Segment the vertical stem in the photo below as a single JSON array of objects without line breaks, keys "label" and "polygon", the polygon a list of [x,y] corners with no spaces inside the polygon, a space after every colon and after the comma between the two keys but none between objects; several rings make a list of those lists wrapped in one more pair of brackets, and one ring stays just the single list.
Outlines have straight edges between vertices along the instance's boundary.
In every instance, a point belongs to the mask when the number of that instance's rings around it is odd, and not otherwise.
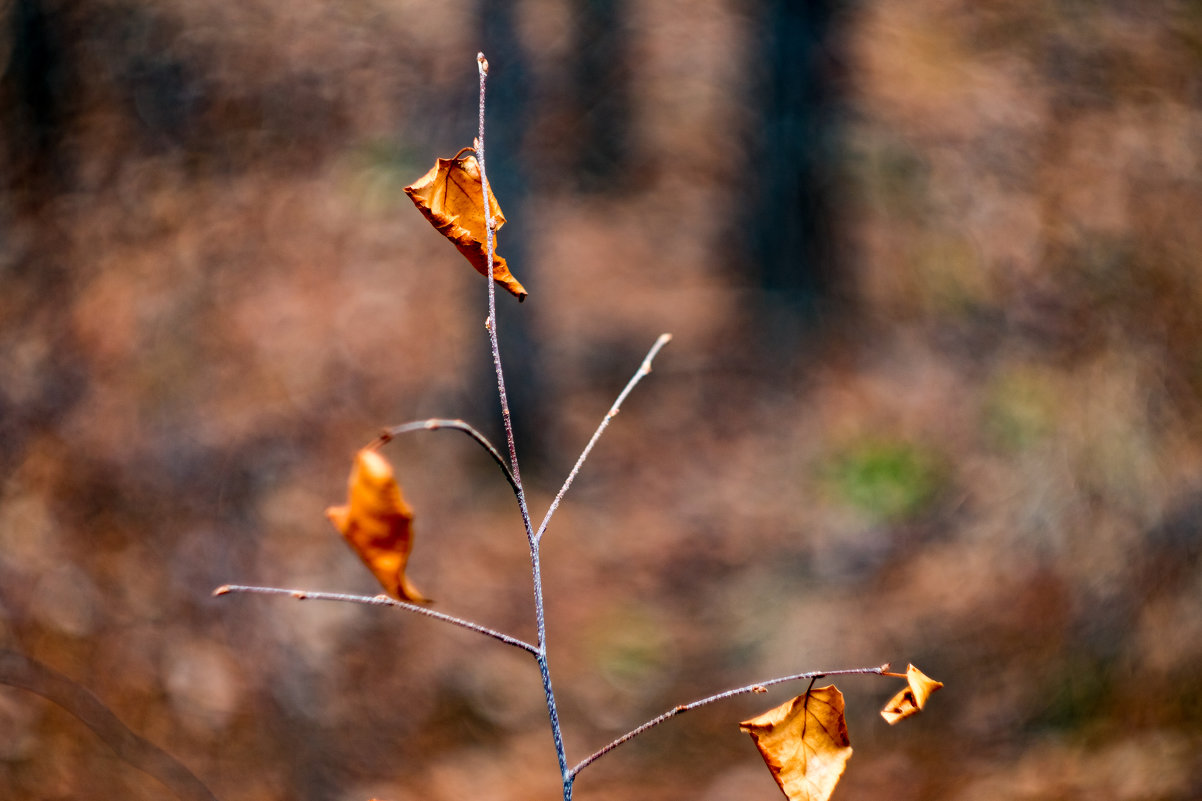
[{"label": "vertical stem", "polygon": [[[488,65],[482,53],[478,53],[479,91],[478,135],[475,145],[476,157],[480,169],[486,232],[488,271],[488,327],[503,421],[510,458],[510,466],[517,484],[521,483],[510,412],[499,351],[496,310],[495,267],[494,263],[495,237],[494,223],[491,211],[489,186],[485,163],[485,141],[484,134],[485,90]],[[523,501],[523,516],[527,514]]]},{"label": "vertical stem", "polygon": [[538,543],[531,539],[532,572],[537,626],[537,644],[539,651],[536,658],[540,670],[553,739],[561,773],[564,801],[571,801],[574,777],[569,768],[551,678],[547,654],[547,647],[542,589],[540,556]]},{"label": "vertical stem", "polygon": [[480,170],[486,231],[488,269],[488,330],[510,460],[513,481],[530,549],[532,576],[537,632],[537,651],[535,655],[541,675],[553,740],[561,773],[564,801],[571,801],[574,777],[569,768],[549,668],[539,547],[530,517],[520,473],[498,342],[494,264],[495,237],[485,159],[485,95],[488,62],[481,51],[477,56],[479,83],[478,134],[475,146],[476,156]]}]

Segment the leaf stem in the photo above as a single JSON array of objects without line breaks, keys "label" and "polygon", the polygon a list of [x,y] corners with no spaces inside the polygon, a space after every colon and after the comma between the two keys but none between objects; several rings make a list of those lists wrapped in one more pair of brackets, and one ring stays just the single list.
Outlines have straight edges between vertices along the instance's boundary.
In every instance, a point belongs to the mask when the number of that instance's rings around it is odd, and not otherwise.
[{"label": "leaf stem", "polygon": [[536,543],[541,540],[552,517],[594,446],[612,419],[619,413],[621,405],[641,379],[651,372],[651,363],[660,350],[671,340],[671,334],[665,333],[660,335],[649,351],[638,369],[618,396],[587,444],[549,507],[535,536]]},{"label": "leaf stem", "polygon": [[426,607],[396,600],[385,595],[367,596],[283,588],[240,585],[222,585],[212,592],[213,596],[237,593],[290,596],[298,600],[318,600],[346,602],[372,606],[388,606],[407,610],[485,635],[506,644],[528,652],[537,658],[540,654],[537,647],[525,641],[471,621],[432,610]]},{"label": "leaf stem", "polygon": [[761,692],[769,686],[800,680],[812,680],[828,676],[840,675],[881,674],[888,670],[889,665],[882,666],[809,672],[774,678],[725,691],[684,704],[679,705],[644,723],[612,741],[575,765],[569,772],[573,779],[583,769],[614,749],[641,734],[677,715],[712,703],[747,693]]},{"label": "leaf stem", "polygon": [[503,472],[515,495],[519,492],[520,488],[508,464],[498,450],[476,429],[462,419],[446,419],[433,418],[411,422],[385,429],[373,443],[376,447],[385,444],[395,437],[401,434],[415,431],[426,430],[452,429],[462,431],[473,439],[486,450]]}]

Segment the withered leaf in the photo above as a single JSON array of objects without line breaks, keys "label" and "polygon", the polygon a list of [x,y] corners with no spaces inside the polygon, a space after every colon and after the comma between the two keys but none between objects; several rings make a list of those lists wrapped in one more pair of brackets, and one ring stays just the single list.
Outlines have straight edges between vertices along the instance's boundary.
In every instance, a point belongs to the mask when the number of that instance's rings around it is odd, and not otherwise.
[{"label": "withered leaf", "polygon": [[[489,273],[487,250],[487,230],[482,193],[482,180],[479,164],[468,147],[451,159],[438,158],[435,165],[426,175],[404,190],[422,213],[439,232],[452,241],[478,272],[487,277]],[[488,192],[489,208],[494,227],[494,257],[493,272],[495,281],[521,301],[528,293],[519,281],[510,273],[505,259],[495,254],[495,235],[506,221],[498,202],[490,187]]]},{"label": "withered leaf", "polygon": [[834,685],[814,689],[756,717],[740,724],[741,729],[751,735],[775,780],[790,801],[826,801],[833,792],[852,754],[845,722],[843,695]]},{"label": "withered leaf", "polygon": [[916,714],[923,709],[930,695],[944,685],[928,677],[913,665],[909,664],[906,675],[908,686],[899,692],[885,705],[880,714],[891,725],[901,720]]},{"label": "withered leaf", "polygon": [[329,507],[326,514],[351,547],[368,567],[389,595],[399,600],[421,603],[429,602],[409,581],[404,572],[413,545],[412,510],[404,500],[390,463],[376,450],[365,448],[357,453],[348,483],[348,505]]}]

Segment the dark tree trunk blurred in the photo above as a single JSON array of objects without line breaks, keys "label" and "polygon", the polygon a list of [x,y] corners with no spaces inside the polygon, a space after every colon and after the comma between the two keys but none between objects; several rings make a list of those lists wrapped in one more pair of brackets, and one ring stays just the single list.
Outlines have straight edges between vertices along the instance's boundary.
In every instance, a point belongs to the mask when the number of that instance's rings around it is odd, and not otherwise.
[{"label": "dark tree trunk blurred", "polygon": [[[537,114],[529,70],[517,32],[514,5],[504,0],[484,0],[481,7],[484,53],[494,61],[489,78],[486,142],[488,177],[505,210],[507,219],[499,248],[532,296],[521,307],[505,294],[498,296],[498,321],[507,381],[507,392],[521,458],[528,473],[536,473],[551,455],[540,450],[556,439],[545,435],[556,420],[548,407],[548,385],[541,371],[540,347],[531,335],[531,323],[539,302],[537,274],[533,273],[529,250],[528,179],[534,172],[525,146]],[[618,191],[627,172],[631,111],[624,6],[620,0],[578,0],[573,9],[574,62],[567,67],[572,77],[574,133],[569,166],[578,189],[587,192]],[[488,381],[492,387],[493,373],[487,371]]]},{"label": "dark tree trunk blurred", "polygon": [[[531,121],[530,75],[516,27],[515,10],[508,0],[483,0],[480,17],[483,25],[483,52],[493,60],[487,86],[486,163],[490,185],[500,200],[508,221],[498,239],[498,248],[532,296],[520,306],[513,297],[498,289],[497,300],[498,329],[505,371],[507,396],[515,431],[516,447],[528,474],[537,472],[545,456],[538,450],[544,438],[536,434],[548,421],[545,405],[544,381],[540,373],[539,347],[531,333],[531,320],[538,302],[538,277],[531,272],[528,226],[529,170],[524,158],[523,139]],[[487,389],[480,396],[493,399],[485,419],[496,420],[494,373],[489,369],[484,372]],[[504,450],[503,438],[498,432],[495,441]]]},{"label": "dark tree trunk blurred", "polygon": [[31,352],[40,354],[36,369],[28,370],[30,384],[22,387],[18,378],[7,376],[0,390],[0,477],[22,460],[25,442],[63,417],[84,397],[87,379],[70,319],[76,281],[65,243],[70,241],[55,212],[42,213],[55,198],[72,187],[72,164],[63,145],[77,107],[80,86],[71,28],[73,18],[57,4],[34,0],[16,0],[0,21],[6,23],[0,47],[0,180],[11,202],[0,202],[0,284],[4,287],[0,305],[0,352],[14,353],[34,342],[49,340],[52,347],[34,347]]},{"label": "dark tree trunk blurred", "polygon": [[627,55],[628,36],[624,33],[625,5],[621,0],[579,0],[575,5],[575,60],[572,66],[572,83],[577,123],[574,171],[578,187],[584,192],[608,192],[620,189],[626,176],[630,153],[631,111],[629,59]]},{"label": "dark tree trunk blurred", "polygon": [[63,158],[61,146],[77,83],[72,77],[73,61],[64,36],[64,15],[40,0],[15,0],[8,16],[7,65],[0,64],[2,82],[5,176],[20,203],[35,205],[47,195],[60,190],[67,184],[67,165]]},{"label": "dark tree trunk blurred", "polygon": [[753,50],[753,80],[747,157],[753,180],[744,183],[730,258],[752,286],[751,335],[756,350],[774,362],[787,354],[822,321],[842,271],[835,233],[835,169],[838,162],[836,113],[838,101],[830,43],[838,0],[765,0],[760,4]]}]

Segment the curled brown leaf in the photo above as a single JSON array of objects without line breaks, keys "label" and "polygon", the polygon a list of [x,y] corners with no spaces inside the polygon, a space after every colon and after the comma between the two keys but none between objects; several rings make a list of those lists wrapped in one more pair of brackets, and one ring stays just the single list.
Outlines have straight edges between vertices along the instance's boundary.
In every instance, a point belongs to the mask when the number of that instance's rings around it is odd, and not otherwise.
[{"label": "curled brown leaf", "polygon": [[885,705],[880,714],[890,725],[916,714],[923,709],[930,695],[942,687],[942,683],[928,677],[913,665],[909,664],[906,675],[907,687],[900,691]]},{"label": "curled brown leaf", "polygon": [[413,512],[404,500],[390,463],[378,452],[367,447],[357,453],[348,482],[348,505],[327,508],[326,515],[388,593],[396,599],[418,603],[430,602],[408,580],[405,571],[413,543]]},{"label": "curled brown leaf", "polygon": [[[422,213],[438,231],[451,241],[480,274],[488,276],[487,226],[483,198],[482,175],[478,162],[469,147],[450,159],[437,158],[435,165],[427,174],[404,190]],[[494,244],[493,273],[495,281],[521,301],[529,294],[519,281],[510,273],[506,260],[496,254]],[[494,239],[506,220],[497,200],[490,187],[488,191],[489,211],[492,220]]]}]

